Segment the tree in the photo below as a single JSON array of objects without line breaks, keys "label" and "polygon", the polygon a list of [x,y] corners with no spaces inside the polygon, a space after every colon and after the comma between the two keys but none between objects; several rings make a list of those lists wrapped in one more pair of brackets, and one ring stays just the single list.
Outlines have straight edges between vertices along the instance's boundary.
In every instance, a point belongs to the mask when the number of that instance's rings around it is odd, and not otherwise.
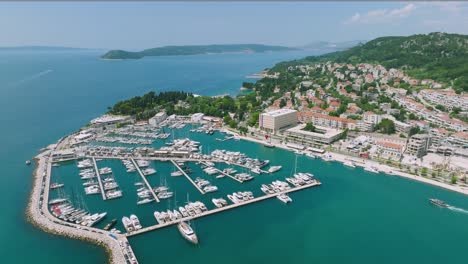
[{"label": "tree", "polygon": [[307,122],[306,125],[303,130],[311,132],[315,132],[316,131],[316,127],[310,122]]},{"label": "tree", "polygon": [[284,108],[282,107],[286,106],[287,103],[286,102],[284,98],[282,98],[280,102],[280,106],[279,104],[280,108]]},{"label": "tree", "polygon": [[411,126],[408,136],[411,137],[413,135],[418,134],[420,132],[420,128],[417,126],[413,126],[412,128]]},{"label": "tree", "polygon": [[452,175],[451,180],[451,184],[455,184],[457,181],[457,177],[454,175]]},{"label": "tree", "polygon": [[380,123],[376,125],[376,130],[382,133],[389,134],[394,134],[395,132],[396,131],[394,122],[392,120],[385,118],[380,122]]},{"label": "tree", "polygon": [[428,169],[425,167],[423,167],[421,171],[421,175],[424,177],[428,176],[427,175]]}]

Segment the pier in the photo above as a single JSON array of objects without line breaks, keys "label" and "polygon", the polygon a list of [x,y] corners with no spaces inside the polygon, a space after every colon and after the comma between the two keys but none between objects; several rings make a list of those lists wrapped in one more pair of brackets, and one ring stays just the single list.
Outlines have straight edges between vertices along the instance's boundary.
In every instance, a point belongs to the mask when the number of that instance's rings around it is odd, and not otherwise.
[{"label": "pier", "polygon": [[152,195],[156,202],[160,202],[159,198],[158,198],[153,189],[147,180],[145,176],[142,172],[135,160],[133,158],[129,159],[131,160],[139,174],[143,180],[146,186],[150,191]]},{"label": "pier", "polygon": [[[240,183],[242,183],[244,182],[240,180],[231,175],[230,175],[219,169],[215,167],[211,167],[217,170],[217,172],[230,178]],[[200,162],[206,166],[207,166],[209,165],[205,162]]]},{"label": "pier", "polygon": [[182,218],[177,220],[162,224],[159,224],[143,228],[134,232],[125,234],[127,237],[139,235],[144,233],[163,228],[173,225],[177,224],[183,221],[190,221],[195,219],[222,212],[228,210],[236,208],[261,201],[272,198],[284,193],[286,194],[313,187],[321,185],[321,182],[315,182],[310,184],[292,188],[284,191],[272,194],[265,195],[255,198],[251,200],[240,203],[236,203],[224,206],[224,207],[212,209],[204,212],[195,216],[191,216]]},{"label": "pier", "polygon": [[194,185],[201,194],[205,194],[205,192],[190,178],[185,172],[175,161],[171,159],[172,160],[170,160],[183,175]]},{"label": "pier", "polygon": [[98,166],[97,165],[96,159],[93,156],[92,160],[94,165],[94,167],[98,181],[101,191],[102,199],[105,200],[107,199],[103,185],[101,179]]}]

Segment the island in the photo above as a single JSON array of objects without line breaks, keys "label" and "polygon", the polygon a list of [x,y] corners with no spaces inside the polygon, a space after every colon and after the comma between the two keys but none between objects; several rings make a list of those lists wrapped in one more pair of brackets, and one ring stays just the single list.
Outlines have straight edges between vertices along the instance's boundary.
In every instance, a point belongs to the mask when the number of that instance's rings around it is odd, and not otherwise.
[{"label": "island", "polygon": [[[432,33],[425,35],[379,38],[347,50],[278,64],[267,70],[257,82],[241,84],[249,91],[235,96],[204,96],[182,91],[151,92],[118,102],[102,116],[91,120],[89,124],[45,148],[35,159],[37,168],[28,211],[30,221],[47,231],[91,241],[106,246],[113,263],[139,263],[127,239],[146,233],[177,225],[182,236],[192,243],[199,243],[189,221],[270,199],[277,199],[283,203],[292,203],[291,193],[323,185],[320,176],[308,171],[297,171],[297,158],[320,159],[324,162],[338,162],[350,169],[370,173],[400,176],[468,195],[466,149],[468,145],[467,104],[467,36],[442,33]],[[175,191],[166,183],[167,179],[184,181],[198,197],[211,193],[218,194],[211,204],[187,199],[185,206],[154,210],[148,207],[155,219],[140,219],[134,214],[115,213],[105,226],[102,222],[113,213],[101,207],[99,212],[87,211],[84,199],[75,196],[97,195],[99,202],[120,199],[128,194],[136,207],[172,198]],[[282,157],[274,164],[262,157],[258,147],[281,152]],[[223,193],[224,180],[249,191]],[[283,165],[292,165],[294,172],[285,175],[275,174]],[[231,150],[229,146],[246,143],[254,145],[253,149]],[[73,196],[62,191],[64,186],[73,185]],[[254,179],[261,174],[268,175],[266,183]],[[295,163],[286,164],[288,155],[295,158]],[[444,202],[432,198],[430,202],[445,206]],[[66,179],[60,177],[63,166]],[[150,175],[160,175],[157,181]],[[120,167],[119,173],[112,173]]]},{"label": "island", "polygon": [[112,50],[101,56],[101,59],[112,60],[139,59],[150,56],[173,56],[205,54],[237,53],[251,53],[268,52],[285,51],[300,50],[297,48],[256,44],[220,44],[218,45],[198,45],[176,46],[168,46],[146,49],[142,51],[134,52],[122,50]]}]

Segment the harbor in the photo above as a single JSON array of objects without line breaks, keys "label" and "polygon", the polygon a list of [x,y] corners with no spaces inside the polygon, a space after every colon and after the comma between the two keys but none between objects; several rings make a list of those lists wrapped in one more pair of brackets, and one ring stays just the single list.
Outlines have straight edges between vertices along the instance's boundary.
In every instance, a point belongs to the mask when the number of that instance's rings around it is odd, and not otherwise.
[{"label": "harbor", "polygon": [[[329,155],[322,159],[315,159],[284,147],[268,148],[237,136],[231,136],[210,126],[181,121],[165,122],[164,127],[153,128],[149,126],[128,127],[104,133],[110,138],[115,134],[119,139],[115,141],[111,140],[104,142],[99,138],[91,139],[74,147],[74,156],[64,150],[51,155],[51,164],[50,179],[61,188],[49,188],[51,195],[49,201],[59,201],[57,205],[48,205],[48,209],[64,222],[86,230],[94,230],[103,235],[117,238],[120,244],[126,244],[124,255],[132,255],[134,249],[131,241],[173,228],[181,233],[175,237],[189,239],[191,234],[196,236],[196,243],[204,243],[204,230],[197,228],[190,231],[191,226],[227,214],[232,215],[239,211],[245,211],[265,204],[276,207],[279,212],[293,208],[304,199],[315,192],[312,187],[320,186],[330,175],[322,170],[333,160],[340,160]],[[148,144],[121,137],[135,137],[152,139],[152,144]],[[355,167],[360,163],[348,160],[343,166],[353,170],[363,170]],[[58,143],[57,147],[67,147],[69,143]],[[56,213],[56,209],[64,209],[66,213]],[[247,215],[238,215],[239,219],[248,219]],[[311,204],[318,206],[320,202],[313,200]],[[96,199],[95,193],[100,193],[101,199]],[[84,191],[77,187],[81,184],[85,186]],[[118,192],[118,196],[108,195]],[[121,240],[122,236],[129,241]],[[307,193],[306,197],[299,193]]]}]

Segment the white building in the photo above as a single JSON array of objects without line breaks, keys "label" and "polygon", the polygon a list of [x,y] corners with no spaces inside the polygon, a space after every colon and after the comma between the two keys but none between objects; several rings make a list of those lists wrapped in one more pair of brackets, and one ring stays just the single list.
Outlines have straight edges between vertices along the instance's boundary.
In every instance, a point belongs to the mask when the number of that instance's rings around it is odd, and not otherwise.
[{"label": "white building", "polygon": [[196,114],[192,114],[191,118],[191,122],[197,123],[202,121],[204,116],[204,114],[202,113],[194,113]]},{"label": "white building", "polygon": [[277,109],[279,110],[274,110],[266,113],[262,113],[259,118],[259,124],[261,129],[267,131],[274,133],[279,130],[293,125],[297,124],[298,120],[298,114],[296,110],[288,109]]},{"label": "white building", "polygon": [[160,112],[148,120],[148,123],[152,126],[157,126],[167,118],[167,114],[164,112]]},{"label": "white building", "polygon": [[333,129],[326,127],[316,126],[315,132],[312,132],[304,130],[306,124],[301,124],[289,129],[285,131],[288,137],[288,141],[306,146],[312,146],[310,147],[316,146],[329,145],[335,141],[341,138],[341,137],[344,132],[343,130]]}]

